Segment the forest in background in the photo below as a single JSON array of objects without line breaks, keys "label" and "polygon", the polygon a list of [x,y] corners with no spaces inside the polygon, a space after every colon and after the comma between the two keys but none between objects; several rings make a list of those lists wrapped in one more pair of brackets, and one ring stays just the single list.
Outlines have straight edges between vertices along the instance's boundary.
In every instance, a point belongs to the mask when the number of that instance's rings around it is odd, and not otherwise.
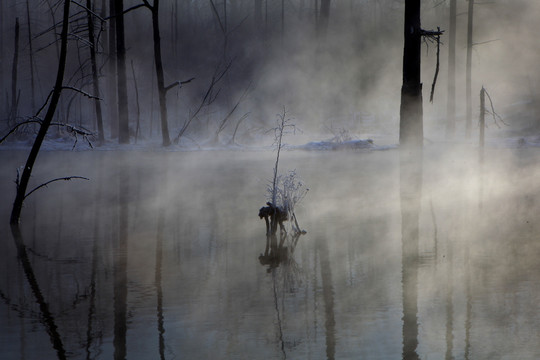
[{"label": "forest in background", "polygon": [[[261,0],[199,1],[161,0],[158,14],[165,86],[185,82],[166,91],[170,141],[223,143],[253,143],[274,123],[276,114],[285,107],[302,130],[310,134],[335,134],[342,130],[359,135],[377,132],[397,133],[403,50],[403,0],[350,0],[346,1],[304,0],[273,1]],[[539,27],[540,3],[527,0],[509,2],[497,0],[475,5],[472,62],[473,109],[479,108],[478,94],[482,85],[488,89],[506,123],[514,129],[537,129],[536,103],[540,79],[535,69],[540,51],[535,35]],[[0,2],[1,49],[0,82],[3,97],[0,106],[2,136],[17,124],[31,119],[44,104],[53,86],[58,59],[63,1],[49,0]],[[63,91],[54,119],[56,123],[67,124],[92,134],[89,138],[96,142],[98,129],[95,100],[80,93],[99,96],[103,119],[103,134],[106,141],[118,142],[118,116],[115,59],[116,52],[110,48],[112,29],[111,7],[116,1],[95,0],[86,2],[72,1],[66,71],[63,85],[79,90]],[[129,11],[124,14],[129,135],[129,143],[161,140],[160,109],[155,66],[152,13],[147,7],[138,7],[143,0],[124,0],[123,8]],[[422,80],[424,84],[424,121],[427,127],[443,133],[446,119],[447,49],[447,33],[441,39],[440,70],[433,103],[428,105],[429,91],[436,68],[436,45],[426,41],[422,48]],[[467,0],[457,0],[456,63],[456,127],[458,135],[464,131],[465,73],[467,42]],[[426,29],[449,29],[449,0],[422,1],[422,26]],[[94,94],[90,51],[88,2],[92,12],[99,94]],[[31,139],[37,126],[31,124],[17,128],[15,139]],[[55,126],[48,134],[53,137],[70,137],[69,127]]]}]

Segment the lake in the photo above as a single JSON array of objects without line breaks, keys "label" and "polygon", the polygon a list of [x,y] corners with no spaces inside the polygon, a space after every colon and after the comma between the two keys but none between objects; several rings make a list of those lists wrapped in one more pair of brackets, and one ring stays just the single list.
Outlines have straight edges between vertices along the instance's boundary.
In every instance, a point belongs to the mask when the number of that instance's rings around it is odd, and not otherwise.
[{"label": "lake", "polygon": [[[540,149],[487,149],[481,166],[476,148],[460,147],[452,150],[435,145],[425,148],[423,160],[405,158],[397,149],[382,151],[283,151],[279,171],[295,170],[310,190],[294,212],[305,235],[294,236],[292,232],[274,239],[267,239],[264,221],[258,217],[259,208],[265,205],[276,154],[271,151],[61,151],[41,153],[33,173],[30,189],[51,179],[67,176],[83,176],[90,180],[57,181],[29,196],[22,211],[20,240],[13,237],[8,222],[15,191],[16,168],[24,164],[28,152],[0,150],[0,232],[0,351],[3,359],[357,359],[531,359],[540,358],[540,275],[540,180]],[[274,244],[268,253],[267,240]]]}]

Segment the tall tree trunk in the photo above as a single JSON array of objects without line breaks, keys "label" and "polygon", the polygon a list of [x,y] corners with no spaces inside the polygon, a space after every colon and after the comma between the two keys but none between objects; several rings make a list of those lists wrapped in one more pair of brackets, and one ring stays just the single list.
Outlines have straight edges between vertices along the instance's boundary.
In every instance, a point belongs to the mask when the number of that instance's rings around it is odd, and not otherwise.
[{"label": "tall tree trunk", "polygon": [[[98,72],[96,58],[96,50],[95,52],[96,45],[94,31],[94,26],[93,15],[90,9],[92,8],[91,0],[87,0],[86,3],[87,10],[88,28],[90,47],[91,65],[92,69],[93,87],[94,96],[100,97],[100,90],[98,76]],[[103,122],[101,104],[101,100],[96,98],[95,100],[95,107],[97,123],[98,133],[98,139],[100,144],[103,144],[104,140]]]},{"label": "tall tree trunk", "polygon": [[473,42],[472,44],[473,36],[473,26],[474,4],[474,0],[469,0],[468,9],[468,15],[467,38],[467,46],[466,69],[466,136],[470,137],[471,133],[472,123],[472,83],[471,85],[472,77],[472,52]]},{"label": "tall tree trunk", "polygon": [[320,13],[318,27],[318,35],[323,39],[326,35],[327,30],[329,21],[330,11],[330,0],[321,0],[320,9]]},{"label": "tall tree trunk", "polygon": [[447,112],[446,135],[447,138],[453,138],[455,131],[455,120],[456,100],[455,69],[456,65],[455,61],[456,39],[456,0],[450,0],[449,30],[448,51],[448,78],[447,101]]},{"label": "tall tree trunk", "polygon": [[[0,49],[4,49],[4,39],[3,41],[4,35],[4,2],[0,0]],[[4,75],[4,51],[0,51],[0,95],[4,95],[3,94],[4,90],[4,80],[5,82]],[[1,96],[0,97],[0,113],[3,117],[4,111],[8,111],[4,107],[3,103],[5,102],[1,101]]]},{"label": "tall tree trunk", "polygon": [[256,31],[259,31],[262,23],[262,0],[254,0],[254,27]]},{"label": "tall tree trunk", "polygon": [[53,118],[61,94],[63,83],[63,79],[66,65],[68,37],[69,17],[70,0],[65,0],[62,26],[60,55],[57,75],[55,83],[47,112],[44,119],[41,124],[40,128],[29,155],[21,177],[17,185],[17,190],[16,197],[14,202],[10,219],[10,223],[14,225],[19,223],[20,215],[25,197],[27,188],[33,167],[39,152],[41,146]]},{"label": "tall tree trunk", "polygon": [[18,95],[17,86],[18,64],[19,40],[19,20],[20,19],[16,18],[15,26],[14,45],[14,52],[12,66],[12,74],[11,93],[12,93],[10,114],[9,118],[10,122],[14,122],[17,116]]},{"label": "tall tree trunk", "polygon": [[35,83],[34,74],[33,45],[31,27],[29,4],[29,0],[26,1],[27,23],[28,31],[29,57],[30,64],[29,64],[31,80],[31,109],[33,115],[36,109],[35,104]]},{"label": "tall tree trunk", "polygon": [[413,149],[421,149],[423,144],[423,119],[422,96],[422,89],[420,69],[421,60],[420,53],[421,37],[420,10],[420,0],[405,0],[404,42],[403,69],[403,83],[401,93],[400,122],[400,143],[403,147]]},{"label": "tall tree trunk", "polygon": [[109,15],[112,19],[107,23],[109,24],[108,33],[108,72],[107,91],[110,132],[111,138],[118,138],[118,115],[117,92],[116,69],[116,36],[115,5],[115,0],[109,0]]},{"label": "tall tree trunk", "polygon": [[125,61],[126,55],[124,29],[123,0],[115,0],[116,37],[117,75],[118,108],[118,138],[120,144],[129,144],[129,124],[128,107],[127,88],[126,65]]},{"label": "tall tree trunk", "polygon": [[161,51],[161,43],[159,23],[159,0],[154,0],[154,4],[151,8],[153,28],[154,52],[156,75],[160,108],[161,119],[162,141],[162,146],[170,146],[170,139],[168,127],[168,120],[166,98],[167,90],[165,87]]}]

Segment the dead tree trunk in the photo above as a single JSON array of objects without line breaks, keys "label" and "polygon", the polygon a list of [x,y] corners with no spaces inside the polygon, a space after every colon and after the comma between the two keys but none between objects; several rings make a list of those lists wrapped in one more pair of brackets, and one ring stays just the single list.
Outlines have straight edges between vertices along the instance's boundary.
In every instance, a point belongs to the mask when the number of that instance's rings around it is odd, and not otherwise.
[{"label": "dead tree trunk", "polygon": [[479,125],[480,129],[479,138],[479,145],[481,157],[482,162],[483,160],[483,156],[485,140],[485,91],[484,87],[482,87],[480,93],[480,110]]},{"label": "dead tree trunk", "polygon": [[318,33],[319,37],[324,38],[326,35],[327,30],[329,21],[330,11],[330,0],[321,0],[320,9],[320,13],[318,25]]},{"label": "dead tree trunk", "polygon": [[470,137],[471,134],[472,122],[472,67],[473,27],[474,4],[474,0],[469,0],[468,11],[467,44],[466,67],[466,136]]},{"label": "dead tree trunk", "polygon": [[161,119],[162,140],[162,144],[164,147],[171,145],[168,127],[168,119],[166,99],[167,91],[179,84],[177,83],[165,87],[161,50],[161,41],[159,23],[159,7],[160,3],[159,0],[154,0],[153,5],[150,5],[147,0],[144,0],[145,5],[149,8],[152,14],[154,48],[154,54],[158,91]]},{"label": "dead tree trunk", "polygon": [[[96,50],[95,52],[96,45],[94,31],[94,26],[93,15],[91,9],[92,5],[91,0],[87,0],[86,3],[87,11],[88,27],[88,31],[90,46],[91,65],[92,69],[93,88],[94,96],[99,97],[100,93],[100,89],[99,85],[97,64],[96,59]],[[103,119],[102,114],[101,103],[101,99],[95,98],[95,105],[96,117],[98,133],[98,139],[100,144],[103,144],[104,140]]]},{"label": "dead tree trunk", "polygon": [[29,64],[31,83],[31,110],[33,114],[36,110],[35,103],[35,83],[34,74],[33,45],[31,28],[29,0],[26,0],[26,4],[28,35],[29,54],[29,58],[30,64]]},{"label": "dead tree trunk", "polygon": [[10,124],[14,122],[17,116],[18,101],[19,97],[18,96],[17,86],[18,64],[19,38],[19,20],[20,19],[16,18],[15,26],[14,45],[14,52],[12,66],[12,73],[11,94],[12,92],[11,102],[10,117],[9,115]]},{"label": "dead tree trunk", "polygon": [[448,49],[448,78],[447,101],[447,112],[446,135],[447,138],[451,138],[454,136],[455,128],[456,93],[455,76],[455,69],[456,65],[455,62],[456,40],[456,0],[450,0],[449,32]]},{"label": "dead tree trunk", "polygon": [[116,42],[116,55],[117,59],[116,63],[117,69],[118,114],[118,138],[120,144],[129,144],[129,124],[128,107],[127,88],[126,65],[125,60],[126,56],[124,26],[123,0],[115,0]]},{"label": "dead tree trunk", "polygon": [[108,113],[110,129],[110,134],[111,138],[118,138],[118,116],[117,93],[116,68],[116,35],[115,6],[115,0],[109,0],[109,17],[112,19],[107,23],[109,24],[108,31],[108,73],[107,90],[108,105]]},{"label": "dead tree trunk", "polygon": [[405,0],[404,42],[403,69],[403,83],[401,93],[400,122],[400,144],[404,147],[412,149],[421,149],[423,144],[423,121],[422,90],[420,66],[421,62],[420,51],[422,31],[420,21],[420,0]]},{"label": "dead tree trunk", "polygon": [[53,118],[61,94],[64,74],[66,65],[68,36],[70,0],[65,0],[64,5],[61,38],[60,56],[59,61],[57,75],[47,112],[44,119],[41,124],[40,128],[29,155],[21,177],[17,182],[17,190],[16,197],[14,202],[10,219],[10,223],[14,225],[19,223],[20,216],[21,212],[32,170],[41,146]]},{"label": "dead tree trunk", "polygon": [[254,0],[254,29],[257,33],[260,32],[262,21],[262,0]]},{"label": "dead tree trunk", "polygon": [[[0,49],[4,49],[4,2],[0,2]],[[5,82],[4,73],[4,54],[3,50],[0,54],[0,90],[3,94]],[[4,115],[4,111],[7,111],[3,104],[5,104],[1,100],[1,92],[0,95],[0,114]]]}]

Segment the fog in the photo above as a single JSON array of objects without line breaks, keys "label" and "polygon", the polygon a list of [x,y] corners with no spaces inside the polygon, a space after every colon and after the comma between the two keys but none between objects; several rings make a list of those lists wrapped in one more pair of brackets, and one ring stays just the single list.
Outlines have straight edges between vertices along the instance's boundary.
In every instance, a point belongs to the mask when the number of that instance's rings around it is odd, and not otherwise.
[{"label": "fog", "polygon": [[[468,148],[451,150],[432,146],[420,169],[410,165],[396,150],[365,152],[321,152],[287,151],[283,153],[283,168],[296,167],[311,189],[296,211],[300,226],[308,232],[296,240],[288,234],[281,255],[266,263],[263,257],[266,241],[264,225],[256,213],[265,200],[264,192],[275,154],[271,152],[101,152],[43,152],[36,173],[45,180],[67,172],[84,175],[92,180],[52,184],[28,198],[21,221],[26,257],[37,283],[30,287],[29,268],[23,266],[5,220],[2,227],[3,274],[0,285],[2,300],[2,353],[10,358],[59,355],[50,341],[49,328],[35,291],[45,299],[68,358],[147,358],[370,358],[441,358],[449,353],[455,358],[536,357],[540,351],[536,340],[540,326],[535,305],[540,289],[537,273],[538,195],[537,150],[494,149],[480,174],[477,159]],[[23,161],[24,152],[2,152],[2,192],[7,196],[2,205],[2,217],[6,220],[14,190],[8,169]]]},{"label": "fog", "polygon": [[[210,103],[206,103],[189,126],[181,143],[191,146],[212,140],[221,123],[238,103],[219,135],[220,143],[227,143],[237,127],[235,142],[253,145],[273,122],[276,115],[284,106],[310,138],[323,138],[342,128],[359,138],[372,136],[386,143],[396,143],[399,112],[403,46],[403,3],[396,0],[331,2],[327,32],[316,31],[321,20],[314,2],[302,1],[270,2],[263,1],[261,19],[257,22],[253,1],[214,2],[216,13],[212,9],[212,2],[161,1],[160,17],[163,63],[166,84],[195,78],[192,82],[168,91],[169,127],[174,138],[198,108],[215,74],[230,65],[224,77],[213,89]],[[497,1],[475,4],[474,20],[472,73],[473,117],[477,118],[480,87],[485,86],[493,99],[496,110],[516,132],[536,127],[536,102],[539,80],[535,68],[538,50],[534,36],[540,29],[537,20],[540,8],[536,1],[511,1]],[[18,97],[17,118],[22,120],[32,116],[45,100],[54,80],[57,57],[54,34],[48,30],[51,25],[51,8],[58,22],[61,10],[54,2],[43,1],[29,5],[30,25],[33,42],[29,43],[26,3],[2,3],[2,44],[1,84],[6,101],[1,102],[2,114],[9,114],[12,100],[13,39],[14,19],[19,16],[20,32],[16,92]],[[132,142],[156,142],[160,138],[159,111],[153,55],[152,25],[149,9],[139,8],[125,14],[129,113]],[[441,40],[440,70],[433,103],[427,102],[436,67],[436,44],[427,41],[422,47],[422,80],[424,84],[424,120],[427,138],[443,138],[446,117],[449,9],[447,1],[422,1],[422,28],[429,30],[440,28],[446,31]],[[80,7],[75,6],[65,84],[92,93],[85,18]],[[456,67],[457,137],[462,138],[464,126],[467,2],[457,0]],[[97,48],[106,139],[115,142],[113,130],[115,104],[109,82],[115,76],[109,72],[108,24],[96,27],[99,41]],[[96,132],[94,101],[76,93],[67,91],[56,115],[59,122],[79,125]],[[94,11],[105,18],[109,11],[96,2]],[[127,10],[140,2],[126,0],[124,6]],[[30,66],[30,43],[34,52]],[[35,88],[32,96],[32,80]]]},{"label": "fog", "polygon": [[[539,29],[540,4],[536,1],[496,1],[475,4],[472,75],[473,129],[471,137],[465,135],[465,70],[467,2],[458,0],[456,60],[456,134],[447,138],[447,32],[442,37],[440,67],[433,104],[428,98],[436,66],[436,44],[428,41],[421,46],[425,138],[423,150],[412,155],[398,146],[403,44],[403,1],[332,0],[327,30],[323,31],[319,1],[262,2],[262,14],[256,22],[255,1],[161,1],[160,22],[166,84],[194,79],[170,90],[167,96],[171,140],[182,132],[179,143],[162,148],[150,12],[142,7],[126,13],[126,32],[130,145],[119,145],[115,133],[116,104],[109,84],[107,26],[103,26],[98,51],[106,142],[97,144],[94,102],[78,92],[64,90],[54,121],[93,132],[92,136],[75,138],[64,126],[52,126],[33,170],[28,193],[48,181],[68,176],[85,177],[51,183],[26,197],[19,225],[10,227],[9,218],[21,171],[36,133],[35,125],[23,126],[0,145],[0,274],[0,352],[2,358],[229,359],[448,359],[539,358],[540,319],[536,302],[540,295],[538,254],[539,214],[538,87],[536,34]],[[45,101],[53,84],[58,58],[53,32],[47,30],[61,18],[60,2],[0,2],[2,116],[1,135],[32,116]],[[278,175],[292,170],[309,190],[285,223],[286,232],[271,233],[259,211],[270,199],[267,191],[278,163]],[[74,5],[65,84],[91,93],[84,7]],[[448,29],[448,2],[422,1],[423,29]],[[16,114],[12,112],[13,21],[18,16],[21,25]],[[484,85],[491,99],[486,125],[486,147],[478,146],[479,92]],[[283,148],[272,144],[280,114],[290,121]],[[27,14],[32,28],[34,100],[32,94]],[[100,2],[95,2],[95,13],[106,18]],[[125,0],[126,10],[139,3]],[[210,89],[212,78],[220,80]]]}]

